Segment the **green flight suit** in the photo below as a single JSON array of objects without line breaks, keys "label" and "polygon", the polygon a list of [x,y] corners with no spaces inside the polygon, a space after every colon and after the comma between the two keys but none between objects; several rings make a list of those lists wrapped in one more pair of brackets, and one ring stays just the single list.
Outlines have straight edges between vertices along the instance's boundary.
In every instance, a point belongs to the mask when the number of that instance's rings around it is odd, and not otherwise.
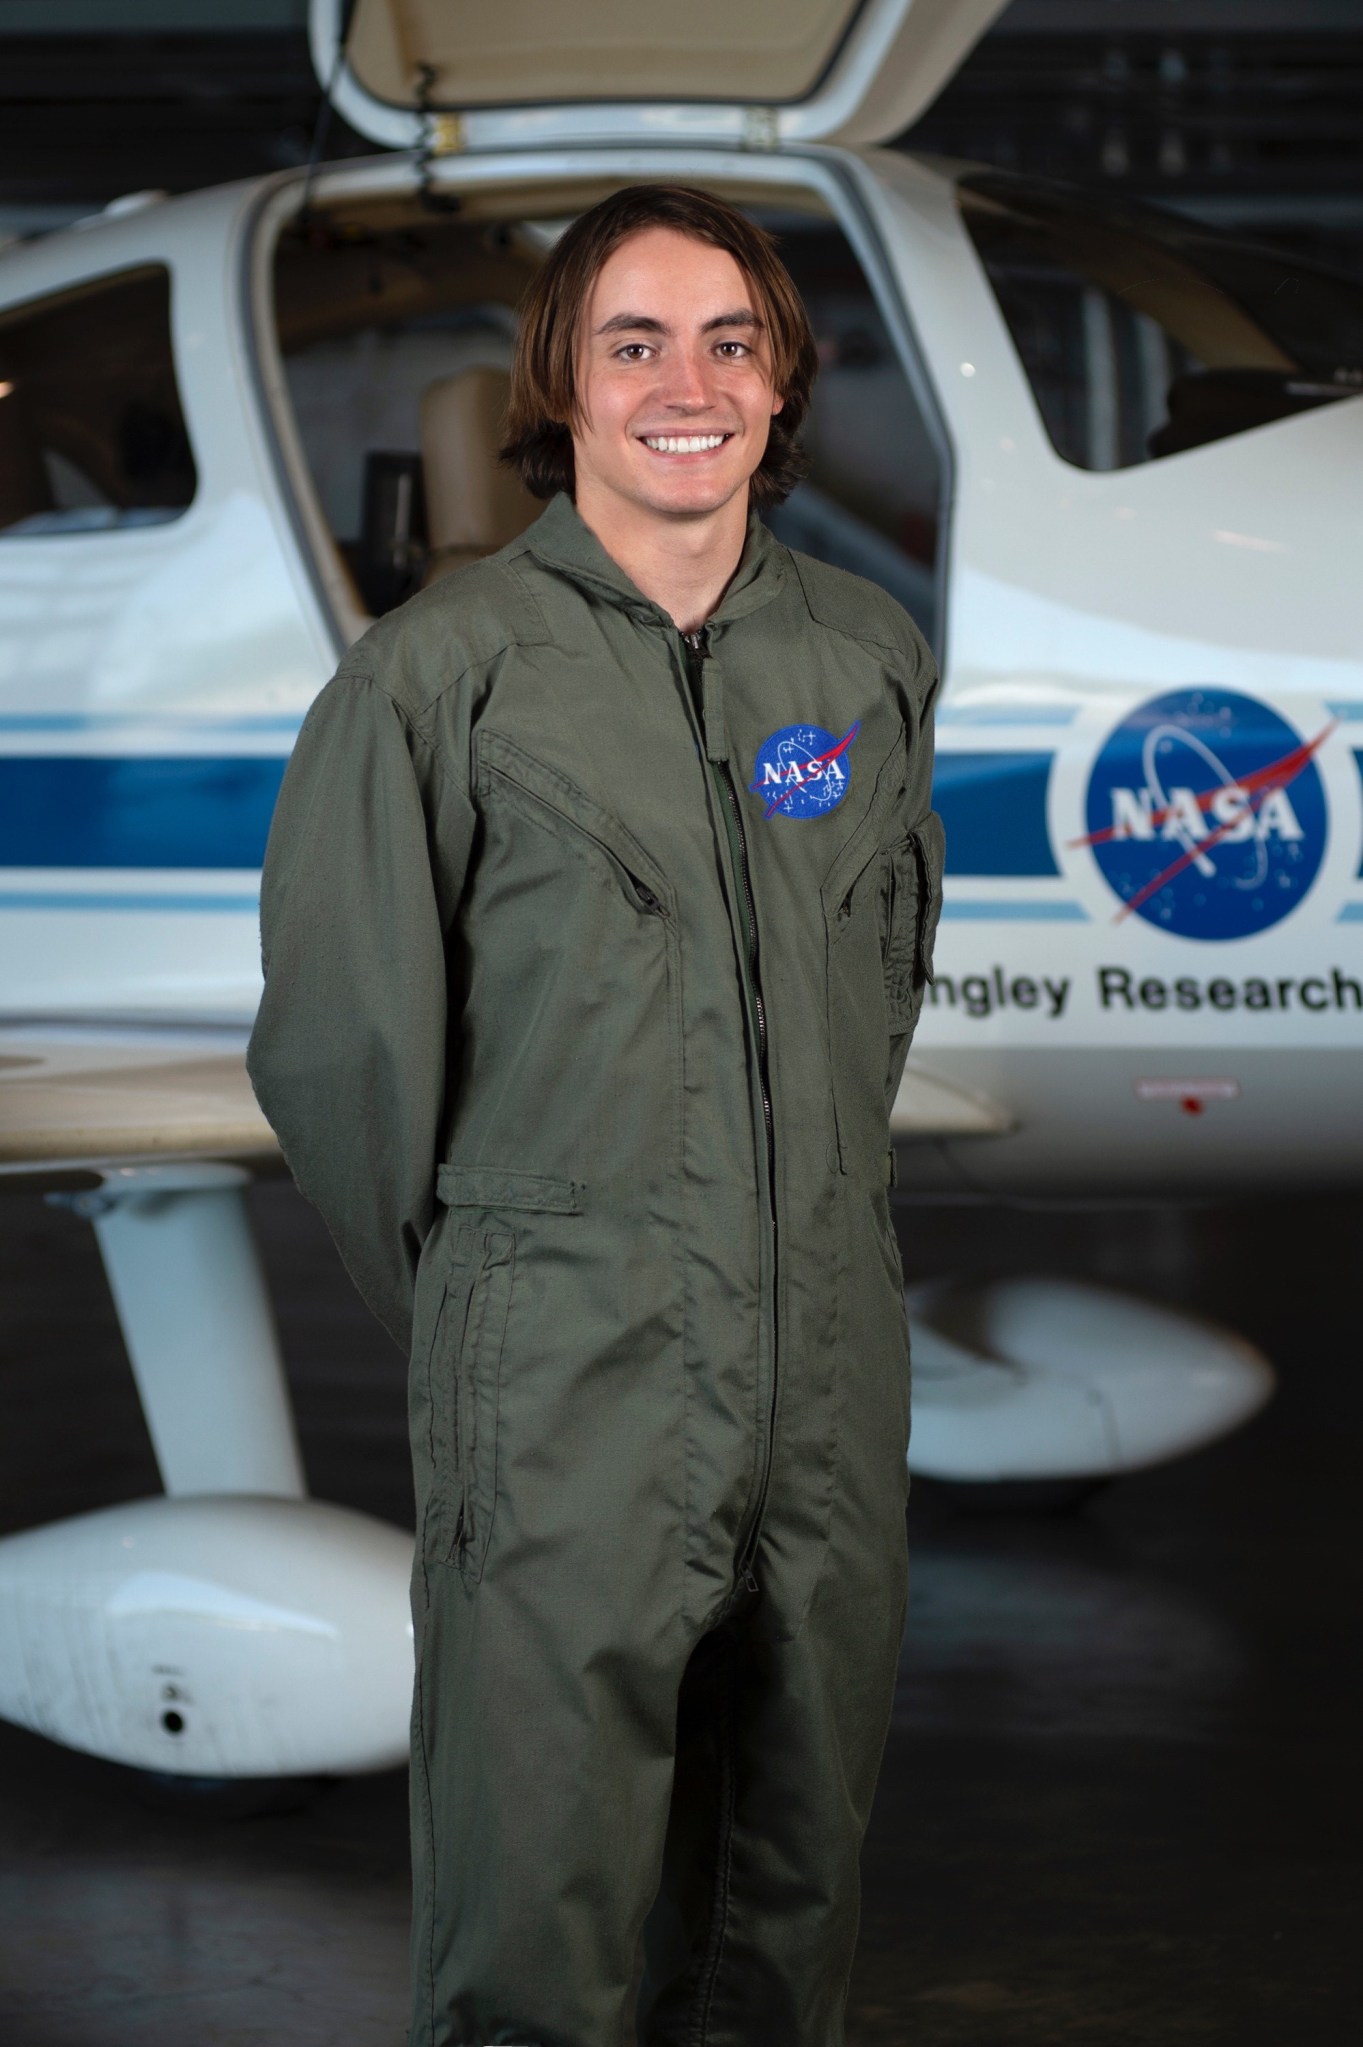
[{"label": "green flight suit", "polygon": [[266,860],[262,912],[266,986],[248,1065],[299,1185],[322,1212],[360,1289],[410,1357],[410,1414],[419,1521],[413,1594],[418,1655],[413,1729],[414,2047],[508,2039],[558,2047],[619,2047],[638,1940],[644,1941],[641,2047],[838,2047],[859,1911],[858,1859],[888,1722],[904,1609],[909,1370],[900,1263],[888,1210],[888,1115],[923,992],[940,894],[941,830],[930,804],[934,662],[909,617],[877,587],[785,550],[754,517],[736,574],[697,648],[624,575],[562,496],[509,548],[429,589],[368,631],[310,710],[285,779]]}]

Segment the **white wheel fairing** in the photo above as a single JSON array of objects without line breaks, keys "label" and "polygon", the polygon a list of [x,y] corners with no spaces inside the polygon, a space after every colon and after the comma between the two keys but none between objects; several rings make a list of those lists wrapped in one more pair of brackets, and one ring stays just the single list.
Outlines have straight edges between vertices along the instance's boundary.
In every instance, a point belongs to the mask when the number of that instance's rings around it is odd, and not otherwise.
[{"label": "white wheel fairing", "polygon": [[227,1495],[136,1501],[0,1540],[0,1715],[68,1746],[138,1768],[209,1777],[306,1776],[363,1772],[400,1764],[406,1758],[413,1663],[408,1591],[412,1559],[411,1536],[350,1510],[318,1502]]},{"label": "white wheel fairing", "polygon": [[1069,1281],[1015,1280],[974,1288],[944,1281],[908,1291],[915,1381],[909,1469],[922,1476],[968,1482],[1110,1477],[1203,1447],[1246,1421],[1270,1398],[1274,1384],[1273,1368],[1252,1345],[1215,1325],[1130,1296]]}]

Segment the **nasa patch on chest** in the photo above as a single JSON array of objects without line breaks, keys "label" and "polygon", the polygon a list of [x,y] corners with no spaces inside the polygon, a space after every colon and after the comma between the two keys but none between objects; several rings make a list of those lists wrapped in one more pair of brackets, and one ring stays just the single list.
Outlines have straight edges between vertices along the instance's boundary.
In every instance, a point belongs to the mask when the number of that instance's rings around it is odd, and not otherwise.
[{"label": "nasa patch on chest", "polygon": [[764,816],[806,819],[823,816],[837,808],[849,791],[851,778],[850,750],[859,732],[859,720],[841,738],[814,724],[793,724],[777,729],[762,742],[757,751],[749,791],[764,799]]}]

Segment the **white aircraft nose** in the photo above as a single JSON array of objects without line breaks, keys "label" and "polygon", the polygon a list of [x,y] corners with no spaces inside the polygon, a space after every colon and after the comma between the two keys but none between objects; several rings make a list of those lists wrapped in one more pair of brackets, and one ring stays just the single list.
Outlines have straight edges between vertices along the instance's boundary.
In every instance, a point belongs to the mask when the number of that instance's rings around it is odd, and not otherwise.
[{"label": "white aircraft nose", "polygon": [[1276,1380],[1264,1356],[1235,1334],[1164,1306],[1072,1281],[1012,1280],[974,1288],[939,1282],[907,1291],[915,1372],[910,1470],[925,1477],[982,1483],[1023,1480],[1102,1478],[1161,1462],[1207,1444],[1244,1422],[1270,1398]]}]

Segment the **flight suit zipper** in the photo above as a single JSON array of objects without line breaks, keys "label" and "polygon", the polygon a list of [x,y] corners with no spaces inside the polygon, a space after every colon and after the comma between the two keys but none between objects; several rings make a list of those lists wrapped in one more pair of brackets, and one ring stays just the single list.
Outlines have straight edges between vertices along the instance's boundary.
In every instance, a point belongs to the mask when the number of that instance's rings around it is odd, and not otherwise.
[{"label": "flight suit zipper", "polygon": [[[771,1298],[772,1362],[771,1385],[756,1503],[738,1556],[735,1579],[752,1593],[758,1589],[752,1565],[759,1537],[768,1489],[774,1443],[777,1388],[777,1223],[774,1118],[769,1076],[767,1017],[761,986],[758,930],[746,835],[737,789],[728,760],[708,760],[728,824],[733,866],[737,876],[743,925],[743,963],[754,1023],[757,1060],[757,1076],[765,1142],[765,1158],[771,1229]],[[687,665],[698,715],[703,721],[703,665],[707,652],[708,633],[705,628],[681,635],[687,650]]]}]

